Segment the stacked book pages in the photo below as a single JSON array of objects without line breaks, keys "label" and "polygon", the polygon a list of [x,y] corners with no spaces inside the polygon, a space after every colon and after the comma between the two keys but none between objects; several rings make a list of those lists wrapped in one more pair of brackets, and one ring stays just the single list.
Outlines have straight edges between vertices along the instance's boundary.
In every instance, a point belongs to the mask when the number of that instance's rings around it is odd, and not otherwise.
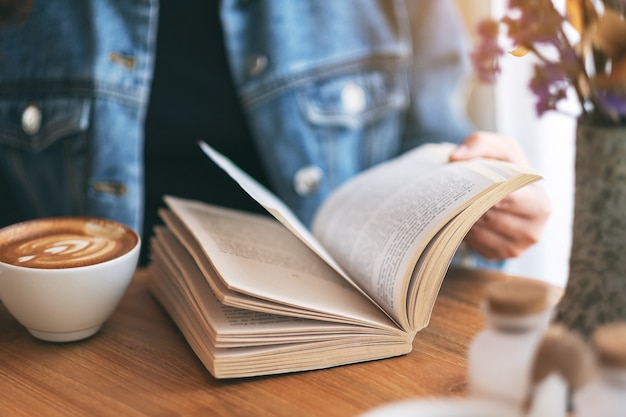
[{"label": "stacked book pages", "polygon": [[402,355],[411,351],[413,339],[427,324],[444,276],[454,254],[465,235],[486,210],[515,190],[542,177],[530,168],[490,159],[448,163],[451,144],[425,145],[388,162],[373,167],[339,187],[317,211],[310,229],[304,226],[283,202],[211,147],[202,142],[201,148],[246,191],[264,207],[271,217],[169,196],[164,197],[168,208],[160,212],[165,226],[158,227],[151,243],[150,289],[172,318],[198,357],[215,378],[233,378],[311,370]]}]

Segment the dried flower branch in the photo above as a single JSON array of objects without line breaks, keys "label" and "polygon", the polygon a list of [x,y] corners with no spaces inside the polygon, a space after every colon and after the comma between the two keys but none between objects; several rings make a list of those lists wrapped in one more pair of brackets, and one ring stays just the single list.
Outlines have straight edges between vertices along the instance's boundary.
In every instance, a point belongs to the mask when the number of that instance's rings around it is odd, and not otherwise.
[{"label": "dried flower branch", "polygon": [[532,53],[538,59],[529,87],[537,98],[536,111],[539,117],[548,111],[559,110],[559,105],[573,90],[581,107],[581,115],[603,124],[626,124],[626,21],[624,17],[626,9],[626,0],[565,0],[565,12],[558,11],[552,0],[509,0],[505,15],[500,20],[490,19],[482,21],[478,26],[479,44],[471,56],[478,76],[482,81],[493,82],[501,71],[499,60],[505,55],[505,48],[500,45],[500,34],[504,32],[510,43],[509,54],[520,58]]}]

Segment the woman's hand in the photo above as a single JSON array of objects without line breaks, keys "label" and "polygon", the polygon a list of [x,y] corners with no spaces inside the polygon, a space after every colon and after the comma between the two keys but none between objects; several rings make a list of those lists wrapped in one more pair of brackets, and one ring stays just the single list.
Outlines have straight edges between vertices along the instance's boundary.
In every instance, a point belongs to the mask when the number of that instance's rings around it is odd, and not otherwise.
[{"label": "woman's hand", "polygon": [[[506,197],[485,213],[481,218],[472,228],[465,238],[467,246],[484,257],[491,260],[512,258],[519,256],[531,246],[539,241],[551,211],[551,204],[545,191],[539,184],[533,183],[518,190]],[[476,132],[469,136],[450,156],[451,161],[465,160],[477,157],[486,157],[528,165],[527,158],[518,143],[513,139],[493,133],[483,132]]]}]

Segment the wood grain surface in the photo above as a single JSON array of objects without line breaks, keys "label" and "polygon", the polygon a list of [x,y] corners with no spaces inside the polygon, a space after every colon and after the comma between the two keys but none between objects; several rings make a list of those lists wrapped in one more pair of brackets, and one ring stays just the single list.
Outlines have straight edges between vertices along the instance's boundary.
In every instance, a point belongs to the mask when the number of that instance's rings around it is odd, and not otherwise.
[{"label": "wood grain surface", "polygon": [[256,378],[231,380],[215,380],[195,356],[176,327],[146,289],[147,270],[139,270],[122,302],[97,335],[80,342],[58,344],[43,342],[33,338],[0,304],[0,417],[21,416],[113,416],[117,417],[154,416],[357,416],[365,411],[388,402],[419,397],[446,396],[463,396],[466,392],[465,355],[471,339],[484,325],[478,308],[484,286],[493,280],[518,279],[493,272],[453,269],[448,273],[435,307],[429,327],[416,335],[413,353],[400,357],[316,371]]}]

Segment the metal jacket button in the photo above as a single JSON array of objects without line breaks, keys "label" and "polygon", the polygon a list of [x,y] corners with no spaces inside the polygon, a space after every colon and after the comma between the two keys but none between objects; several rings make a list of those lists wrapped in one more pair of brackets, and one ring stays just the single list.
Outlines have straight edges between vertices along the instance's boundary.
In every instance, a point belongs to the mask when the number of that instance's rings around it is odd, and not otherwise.
[{"label": "metal jacket button", "polygon": [[21,122],[23,131],[27,134],[32,136],[38,133],[40,129],[42,120],[42,115],[41,111],[36,104],[32,103],[25,108],[22,114]]},{"label": "metal jacket button", "polygon": [[343,87],[341,91],[341,98],[343,107],[345,111],[351,114],[357,114],[361,112],[365,109],[366,105],[366,97],[364,89],[359,85],[353,82],[349,82]]},{"label": "metal jacket button", "polygon": [[308,166],[300,169],[295,173],[293,184],[294,184],[294,188],[298,195],[305,196],[315,191],[319,186],[320,181],[321,181],[324,175],[322,169],[316,166]]},{"label": "metal jacket button", "polygon": [[268,60],[266,56],[262,55],[254,55],[248,58],[248,72],[250,76],[256,76],[263,72],[267,66]]}]

